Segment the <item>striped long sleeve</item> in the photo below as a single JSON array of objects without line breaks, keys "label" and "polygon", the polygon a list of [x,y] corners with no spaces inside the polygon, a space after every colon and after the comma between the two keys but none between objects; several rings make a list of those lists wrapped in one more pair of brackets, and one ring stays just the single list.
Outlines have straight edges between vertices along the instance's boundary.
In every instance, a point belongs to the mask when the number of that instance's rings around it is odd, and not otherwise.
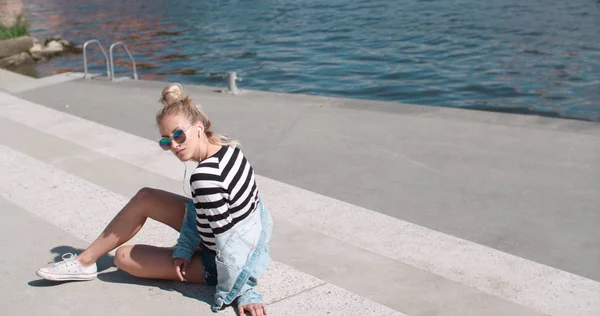
[{"label": "striped long sleeve", "polygon": [[255,182],[253,170],[239,148],[223,146],[216,154],[199,163],[191,177],[190,182],[197,215],[196,222],[203,243],[208,249],[216,250],[215,236],[229,230],[238,222],[245,218],[256,210],[258,201],[258,190]]}]

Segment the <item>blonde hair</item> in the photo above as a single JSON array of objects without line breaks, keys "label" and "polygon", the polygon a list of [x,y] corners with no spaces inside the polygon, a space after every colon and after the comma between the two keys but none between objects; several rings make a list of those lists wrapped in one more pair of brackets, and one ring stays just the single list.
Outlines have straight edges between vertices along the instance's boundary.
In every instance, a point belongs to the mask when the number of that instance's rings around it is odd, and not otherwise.
[{"label": "blonde hair", "polygon": [[184,115],[191,124],[202,123],[204,127],[204,132],[210,143],[218,145],[237,147],[242,147],[239,142],[228,137],[214,132],[210,129],[211,125],[211,122],[207,115],[203,112],[200,105],[194,103],[189,96],[184,95],[182,85],[178,83],[171,83],[163,89],[160,101],[163,105],[163,108],[156,114],[156,121],[158,125],[166,116],[178,114]]}]

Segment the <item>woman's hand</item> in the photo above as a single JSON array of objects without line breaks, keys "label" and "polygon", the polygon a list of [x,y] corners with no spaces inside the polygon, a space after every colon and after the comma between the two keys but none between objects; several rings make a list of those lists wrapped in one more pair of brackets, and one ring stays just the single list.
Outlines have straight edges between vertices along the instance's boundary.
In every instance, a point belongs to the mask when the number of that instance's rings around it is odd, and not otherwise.
[{"label": "woman's hand", "polygon": [[266,306],[262,304],[258,303],[253,303],[242,306],[241,305],[238,309],[239,313],[240,316],[245,316],[244,312],[248,312],[252,316],[266,316],[267,314]]},{"label": "woman's hand", "polygon": [[187,270],[188,267],[190,263],[185,259],[181,258],[174,258],[173,261],[173,266],[175,270],[177,275],[182,282],[186,282],[186,278],[185,277]]}]

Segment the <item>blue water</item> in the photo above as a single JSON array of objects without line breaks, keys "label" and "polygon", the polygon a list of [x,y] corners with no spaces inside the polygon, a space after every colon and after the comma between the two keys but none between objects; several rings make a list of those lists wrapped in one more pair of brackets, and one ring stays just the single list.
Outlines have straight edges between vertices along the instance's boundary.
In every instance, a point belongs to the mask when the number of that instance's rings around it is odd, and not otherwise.
[{"label": "blue water", "polygon": [[[472,108],[575,118],[600,121],[600,0],[457,0],[435,1],[400,0],[342,1],[288,0],[173,1],[131,0],[84,1],[79,0],[24,0],[26,13],[32,21],[33,33],[40,37],[57,34],[81,44],[87,39],[98,38],[107,48],[113,41],[125,41],[137,59],[141,79],[178,81],[213,86],[224,86],[224,72],[236,70],[243,79],[239,86],[249,89],[394,101],[427,105]],[[67,56],[54,59],[37,67],[38,76],[43,76],[59,72],[83,70],[81,56]],[[126,59],[120,58],[117,69],[123,74],[130,72]],[[96,54],[93,71],[102,73],[104,65]]]}]

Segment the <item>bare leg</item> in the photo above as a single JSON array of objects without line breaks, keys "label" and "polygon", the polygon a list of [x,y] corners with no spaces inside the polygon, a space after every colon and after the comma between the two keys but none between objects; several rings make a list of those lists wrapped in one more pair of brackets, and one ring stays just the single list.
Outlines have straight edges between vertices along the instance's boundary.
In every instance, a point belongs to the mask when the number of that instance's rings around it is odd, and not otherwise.
[{"label": "bare leg", "polygon": [[[118,268],[130,274],[140,278],[157,279],[179,281],[178,277],[173,266],[172,256],[173,248],[163,248],[145,245],[137,245],[131,246],[127,245],[119,248],[116,253],[115,259],[115,263]],[[185,277],[188,283],[193,283],[204,284],[204,274],[200,259],[198,255],[194,255],[186,273]]]},{"label": "bare leg", "polygon": [[93,264],[101,257],[131,239],[143,226],[147,218],[151,218],[167,225],[178,231],[181,229],[185,213],[185,204],[188,199],[182,196],[161,190],[146,188],[142,188],[115,217],[95,241],[76,258],[85,266]]}]

